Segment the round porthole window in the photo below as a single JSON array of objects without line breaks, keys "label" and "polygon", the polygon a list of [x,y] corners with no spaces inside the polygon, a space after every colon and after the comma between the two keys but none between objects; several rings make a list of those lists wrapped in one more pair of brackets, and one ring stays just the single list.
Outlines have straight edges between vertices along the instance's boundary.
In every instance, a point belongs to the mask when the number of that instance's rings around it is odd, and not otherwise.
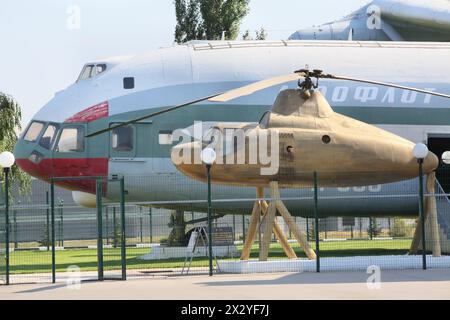
[{"label": "round porthole window", "polygon": [[328,135],[324,135],[322,138],[322,142],[325,144],[329,144],[331,141],[331,137]]}]

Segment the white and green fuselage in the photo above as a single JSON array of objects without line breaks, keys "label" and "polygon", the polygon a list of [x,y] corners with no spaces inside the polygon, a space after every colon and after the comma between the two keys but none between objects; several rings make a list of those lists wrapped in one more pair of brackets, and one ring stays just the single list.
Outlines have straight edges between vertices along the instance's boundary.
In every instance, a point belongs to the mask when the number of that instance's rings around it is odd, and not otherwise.
[{"label": "white and green fuselage", "polygon": [[[43,125],[34,139],[27,139],[28,132],[24,133],[15,150],[19,165],[31,174],[42,179],[58,176],[122,175],[126,177],[127,200],[142,202],[151,202],[156,205],[189,210],[201,210],[205,208],[205,186],[200,182],[194,181],[177,172],[170,159],[171,144],[166,139],[173,130],[191,126],[197,121],[212,124],[216,122],[258,122],[265,111],[270,110],[276,95],[284,87],[275,87],[223,104],[201,103],[133,124],[131,148],[118,148],[110,132],[84,140],[84,135],[161,109],[238,87],[259,80],[295,71],[308,65],[311,69],[322,69],[329,73],[392,82],[450,94],[450,44],[431,43],[286,41],[274,42],[267,41],[247,42],[207,42],[160,49],[139,56],[101,61],[89,65],[104,65],[102,72],[85,77],[58,94],[36,114],[29,127],[36,121]],[[444,99],[401,90],[347,82],[321,81],[320,88],[336,112],[382,127],[414,142],[426,142],[432,136],[450,137],[450,102]],[[406,181],[398,183],[378,186],[321,190],[321,215],[373,216],[377,215],[412,216],[417,215],[417,181]],[[216,201],[214,207],[217,211],[241,213],[251,207],[255,192],[252,188],[214,186],[215,199],[242,199],[238,201]],[[312,215],[312,190],[284,190],[282,197],[307,198],[287,201],[295,215]],[[80,127],[83,131],[76,138],[83,148],[65,150],[60,144],[65,137],[64,128]],[[54,125],[56,130],[49,144],[39,144],[49,125]],[[92,192],[91,187],[73,182],[64,185],[76,191]],[[112,186],[107,189],[106,198],[117,198],[118,188]],[[287,87],[295,87],[297,83],[288,83]],[[30,158],[34,151],[39,157]],[[382,194],[387,197],[368,197]],[[410,197],[391,197],[396,194]]]}]

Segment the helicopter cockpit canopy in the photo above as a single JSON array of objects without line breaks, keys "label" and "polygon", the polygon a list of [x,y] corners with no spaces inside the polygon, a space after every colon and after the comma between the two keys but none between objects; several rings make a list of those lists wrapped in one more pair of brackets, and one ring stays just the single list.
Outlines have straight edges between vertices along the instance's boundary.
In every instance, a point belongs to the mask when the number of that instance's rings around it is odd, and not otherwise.
[{"label": "helicopter cockpit canopy", "polygon": [[268,110],[262,115],[260,120],[259,123],[260,127],[264,129],[266,129],[268,126],[270,118],[271,113],[272,112]]}]

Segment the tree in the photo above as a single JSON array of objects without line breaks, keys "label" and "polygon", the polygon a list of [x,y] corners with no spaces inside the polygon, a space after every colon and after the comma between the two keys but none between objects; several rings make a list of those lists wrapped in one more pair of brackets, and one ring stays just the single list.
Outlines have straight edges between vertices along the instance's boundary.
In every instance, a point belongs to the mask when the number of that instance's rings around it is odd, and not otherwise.
[{"label": "tree", "polygon": [[393,226],[390,230],[389,232],[391,237],[399,238],[401,237],[405,237],[407,234],[407,230],[405,220],[395,218],[394,221]]},{"label": "tree", "polygon": [[262,26],[259,31],[256,31],[256,40],[266,40],[266,39],[268,35],[266,31]]},{"label": "tree", "polygon": [[375,237],[379,236],[381,233],[381,229],[376,218],[370,218],[369,221],[369,225],[367,231],[369,236],[371,240]]},{"label": "tree", "polygon": [[246,41],[253,40],[253,38],[250,34],[250,31],[248,30],[246,30],[243,35],[242,38],[242,40]]},{"label": "tree", "polygon": [[176,0],[175,3],[176,16],[177,24],[175,30],[175,41],[178,43],[182,43],[190,40],[197,39],[202,36],[202,32],[200,26],[200,9],[198,0]]},{"label": "tree", "polygon": [[[262,27],[261,26],[260,30],[255,31],[255,40],[261,41],[262,40],[266,40],[267,36],[268,36],[266,30]],[[246,30],[243,35],[241,39],[245,41],[250,40],[254,40],[254,39],[251,35],[249,30]]]},{"label": "tree", "polygon": [[170,228],[172,228],[167,241],[167,245],[170,247],[186,246],[188,244],[189,240],[188,236],[185,231],[186,231],[186,223],[184,217],[184,212],[179,210],[171,212],[170,220],[168,226]]},{"label": "tree", "polygon": [[220,40],[224,36],[225,40],[236,40],[242,20],[249,12],[249,0],[175,0],[175,6],[177,22],[175,30],[175,42],[181,43],[193,40]]},{"label": "tree", "polygon": [[[21,109],[17,102],[15,102],[13,98],[5,94],[0,92],[0,152],[7,151],[12,151],[18,138],[17,132],[21,131]],[[19,183],[21,192],[25,192],[29,190],[31,178],[27,174],[20,170],[20,168],[14,165],[11,171],[11,181]]]},{"label": "tree", "polygon": [[50,236],[50,232],[49,228],[46,223],[43,229],[41,240],[39,240],[39,245],[43,247],[50,247],[52,244],[52,240]]}]

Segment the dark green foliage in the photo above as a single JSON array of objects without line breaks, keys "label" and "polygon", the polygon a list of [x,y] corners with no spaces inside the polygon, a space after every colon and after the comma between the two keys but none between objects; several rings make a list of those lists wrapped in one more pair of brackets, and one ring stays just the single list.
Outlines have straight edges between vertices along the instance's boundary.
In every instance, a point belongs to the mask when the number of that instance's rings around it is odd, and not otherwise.
[{"label": "dark green foliage", "polygon": [[369,224],[367,231],[370,238],[371,239],[380,235],[381,231],[381,229],[378,223],[376,218],[371,218]]},{"label": "dark green foliage", "polygon": [[266,39],[268,35],[266,31],[262,26],[261,29],[256,31],[256,40],[266,40]]},{"label": "dark green foliage", "polygon": [[170,221],[168,227],[172,228],[167,241],[167,245],[171,247],[185,246],[189,243],[189,238],[185,231],[186,229],[186,223],[184,219],[184,211],[173,211],[170,217]]},{"label": "dark green foliage", "polygon": [[404,237],[407,235],[407,229],[405,221],[402,219],[394,219],[394,222],[392,227],[390,231],[390,236],[395,238]]},{"label": "dark green foliage", "polygon": [[244,33],[242,37],[242,40],[266,40],[268,35],[266,31],[262,26],[260,29],[261,30],[256,30],[255,33],[255,38],[252,37],[249,30],[246,30]]},{"label": "dark green foliage", "polygon": [[175,7],[177,23],[175,31],[175,42],[182,43],[192,40],[221,40],[224,34],[225,40],[235,40],[238,36],[240,24],[242,20],[249,12],[249,0],[175,0]]},{"label": "dark green foliage", "polygon": [[[5,94],[0,92],[0,153],[4,151],[12,151],[18,138],[17,134],[21,129],[21,110],[19,105],[15,102],[13,98]],[[22,193],[30,190],[30,177],[22,171],[14,164],[11,171],[11,182],[19,182]],[[0,174],[0,176],[3,175],[3,170]]]},{"label": "dark green foliage", "polygon": [[45,225],[43,231],[41,240],[39,241],[39,245],[43,247],[47,247],[51,246],[51,241],[49,229],[47,225]]},{"label": "dark green foliage", "polygon": [[314,221],[308,221],[309,226],[308,227],[308,233],[307,235],[308,241],[314,241],[315,237],[316,237],[315,232],[315,225]]},{"label": "dark green foliage", "polygon": [[200,27],[200,15],[199,0],[175,0],[175,7],[177,23],[175,30],[175,41],[178,43],[182,43],[190,40],[197,39],[201,38],[203,33]]}]

